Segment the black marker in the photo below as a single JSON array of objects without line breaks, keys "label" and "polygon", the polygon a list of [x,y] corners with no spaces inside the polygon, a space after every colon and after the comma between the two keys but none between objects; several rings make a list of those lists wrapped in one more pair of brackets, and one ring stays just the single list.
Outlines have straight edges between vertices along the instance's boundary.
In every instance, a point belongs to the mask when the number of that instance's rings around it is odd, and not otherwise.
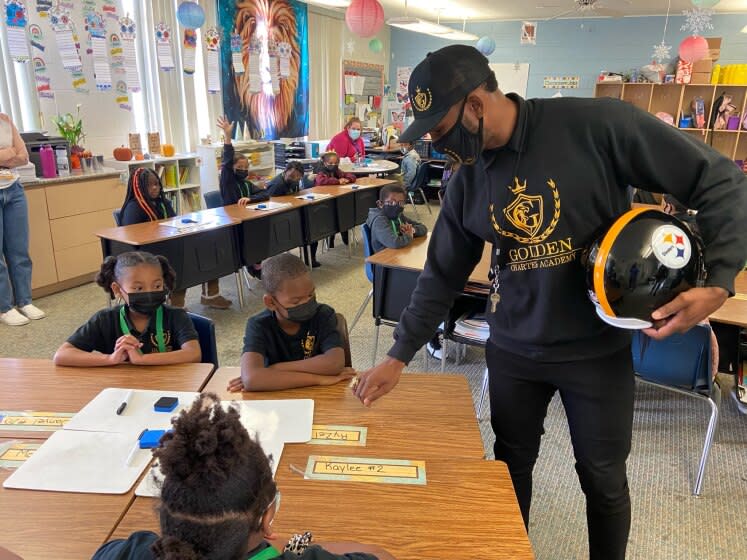
[{"label": "black marker", "polygon": [[116,415],[121,415],[124,410],[125,410],[133,394],[133,390],[129,390],[126,396],[124,401],[120,404],[116,411]]}]

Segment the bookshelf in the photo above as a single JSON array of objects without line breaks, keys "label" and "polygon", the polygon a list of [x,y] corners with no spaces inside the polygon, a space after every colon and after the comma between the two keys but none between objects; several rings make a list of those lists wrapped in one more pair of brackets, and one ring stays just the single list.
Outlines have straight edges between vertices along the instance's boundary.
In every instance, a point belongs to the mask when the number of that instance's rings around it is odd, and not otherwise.
[{"label": "bookshelf", "polygon": [[116,169],[127,170],[128,176],[138,168],[148,168],[154,170],[159,176],[163,185],[165,195],[169,200],[178,216],[202,209],[200,173],[200,159],[194,152],[186,154],[178,154],[171,157],[159,157],[148,160],[124,162],[113,160],[107,160],[105,164]]},{"label": "bookshelf", "polygon": [[[664,112],[672,115],[678,129],[707,143],[719,152],[733,160],[747,160],[747,131],[741,127],[747,107],[747,85],[717,84],[661,84],[639,83],[596,83],[594,97],[610,97],[623,100],[653,114]],[[724,93],[732,96],[732,102],[737,108],[736,114],[740,115],[740,127],[736,130],[715,130],[708,128],[715,102]],[[705,105],[705,128],[678,128],[681,115],[690,115],[690,104],[695,97],[702,97]]]}]

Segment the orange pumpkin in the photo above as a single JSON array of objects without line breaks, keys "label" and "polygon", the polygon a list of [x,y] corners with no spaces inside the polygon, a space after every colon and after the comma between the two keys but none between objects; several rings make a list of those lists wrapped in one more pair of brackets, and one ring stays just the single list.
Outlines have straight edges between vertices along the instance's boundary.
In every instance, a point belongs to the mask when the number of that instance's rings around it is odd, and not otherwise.
[{"label": "orange pumpkin", "polygon": [[143,161],[144,159],[144,155],[141,153],[137,153],[135,156],[135,160],[138,161]]},{"label": "orange pumpkin", "polygon": [[174,145],[170,144],[162,144],[161,147],[161,152],[163,156],[168,157],[172,157],[175,153],[175,149]]},{"label": "orange pumpkin", "polygon": [[124,146],[122,146],[114,149],[113,154],[115,160],[120,161],[129,161],[133,158],[133,153],[131,149]]}]

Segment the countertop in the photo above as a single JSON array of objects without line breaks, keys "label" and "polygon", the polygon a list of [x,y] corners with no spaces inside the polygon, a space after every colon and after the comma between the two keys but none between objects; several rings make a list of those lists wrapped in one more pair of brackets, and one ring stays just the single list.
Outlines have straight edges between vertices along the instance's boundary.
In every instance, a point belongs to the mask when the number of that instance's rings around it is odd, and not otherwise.
[{"label": "countertop", "polygon": [[42,186],[61,183],[76,182],[111,177],[119,177],[123,171],[110,168],[105,168],[102,170],[89,173],[72,173],[68,176],[51,178],[42,178],[30,179],[21,178],[20,181],[24,187]]}]

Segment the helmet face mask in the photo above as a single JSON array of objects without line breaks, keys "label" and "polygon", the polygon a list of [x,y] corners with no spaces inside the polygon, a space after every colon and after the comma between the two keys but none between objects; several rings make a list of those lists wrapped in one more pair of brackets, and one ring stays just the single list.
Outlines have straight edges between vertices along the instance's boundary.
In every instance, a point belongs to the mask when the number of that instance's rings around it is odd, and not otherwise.
[{"label": "helmet face mask", "polygon": [[651,313],[675,298],[679,293],[702,284],[704,276],[702,244],[689,227],[676,218],[658,210],[639,208],[623,214],[593,242],[587,250],[584,259],[589,297],[594,304],[599,317],[612,326],[629,329],[639,329],[652,327]]}]

